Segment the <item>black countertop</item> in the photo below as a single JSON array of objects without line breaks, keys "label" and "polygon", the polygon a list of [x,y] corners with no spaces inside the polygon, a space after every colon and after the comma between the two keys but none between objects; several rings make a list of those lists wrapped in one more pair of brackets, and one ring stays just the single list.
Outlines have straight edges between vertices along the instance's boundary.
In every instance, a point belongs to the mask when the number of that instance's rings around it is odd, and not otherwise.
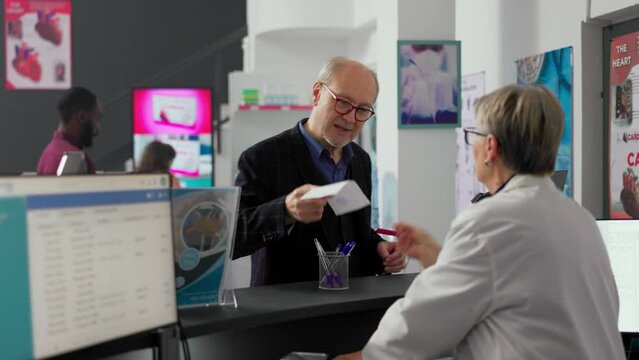
[{"label": "black countertop", "polygon": [[348,290],[319,290],[317,281],[295,283],[239,289],[235,290],[238,307],[216,306],[180,309],[179,313],[186,335],[190,338],[223,331],[250,328],[315,317],[387,308],[396,300],[403,296],[417,274],[400,274],[400,275],[351,278]]}]

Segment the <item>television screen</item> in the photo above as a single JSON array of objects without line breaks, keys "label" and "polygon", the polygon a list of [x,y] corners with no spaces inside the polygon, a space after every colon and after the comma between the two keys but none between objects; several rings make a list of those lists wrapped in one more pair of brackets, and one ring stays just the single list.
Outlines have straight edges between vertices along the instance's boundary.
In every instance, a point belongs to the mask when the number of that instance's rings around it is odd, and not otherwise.
[{"label": "television screen", "polygon": [[169,179],[167,174],[145,174],[141,175],[115,175],[47,177],[37,176],[0,177],[0,232],[3,242],[3,260],[0,265],[3,292],[0,298],[0,317],[4,325],[0,327],[1,359],[39,359],[63,354],[100,343],[176,323],[177,317]]},{"label": "television screen", "polygon": [[212,118],[212,98],[210,89],[200,88],[138,88],[133,90],[132,106],[133,110],[134,162],[138,164],[147,145],[155,140],[171,145],[176,152],[176,157],[173,162],[170,170],[179,180],[182,187],[209,187],[213,185]]}]

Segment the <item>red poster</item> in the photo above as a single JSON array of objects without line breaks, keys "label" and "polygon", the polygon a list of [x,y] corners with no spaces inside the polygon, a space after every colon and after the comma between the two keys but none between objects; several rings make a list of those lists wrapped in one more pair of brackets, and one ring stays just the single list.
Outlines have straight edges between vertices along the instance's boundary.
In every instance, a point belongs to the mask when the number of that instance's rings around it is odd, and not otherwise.
[{"label": "red poster", "polygon": [[71,0],[5,0],[5,54],[6,72],[5,87],[10,90],[19,89],[66,89],[71,87]]},{"label": "red poster", "polygon": [[610,217],[614,219],[631,218],[639,218],[639,83],[639,55],[638,51],[639,31],[614,38],[611,42],[610,74],[609,143],[609,209]]}]

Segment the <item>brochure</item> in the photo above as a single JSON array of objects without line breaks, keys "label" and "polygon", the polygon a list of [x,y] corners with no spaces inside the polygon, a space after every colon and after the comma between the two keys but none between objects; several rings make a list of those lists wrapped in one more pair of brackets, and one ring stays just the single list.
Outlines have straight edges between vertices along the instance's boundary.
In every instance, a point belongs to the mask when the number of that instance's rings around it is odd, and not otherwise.
[{"label": "brochure", "polygon": [[172,189],[172,204],[174,240],[175,268],[178,307],[217,304],[221,303],[222,292],[224,288],[225,270],[229,269],[232,256],[239,199],[240,189],[236,187],[228,188]]}]

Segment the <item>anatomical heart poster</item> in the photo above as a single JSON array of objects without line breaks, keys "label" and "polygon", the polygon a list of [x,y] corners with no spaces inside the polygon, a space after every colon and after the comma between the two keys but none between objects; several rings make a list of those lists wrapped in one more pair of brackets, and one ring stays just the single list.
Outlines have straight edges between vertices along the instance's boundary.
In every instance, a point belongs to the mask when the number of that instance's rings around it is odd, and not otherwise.
[{"label": "anatomical heart poster", "polygon": [[609,70],[609,91],[608,126],[609,132],[608,149],[604,150],[608,152],[608,205],[608,214],[611,219],[639,219],[639,110],[639,61],[637,60],[639,52],[639,32],[633,32],[612,38],[609,44],[610,48]]},{"label": "anatomical heart poster", "polygon": [[5,88],[9,90],[32,89],[66,89],[71,87],[71,0],[4,0],[5,10],[5,59],[6,69]]}]

